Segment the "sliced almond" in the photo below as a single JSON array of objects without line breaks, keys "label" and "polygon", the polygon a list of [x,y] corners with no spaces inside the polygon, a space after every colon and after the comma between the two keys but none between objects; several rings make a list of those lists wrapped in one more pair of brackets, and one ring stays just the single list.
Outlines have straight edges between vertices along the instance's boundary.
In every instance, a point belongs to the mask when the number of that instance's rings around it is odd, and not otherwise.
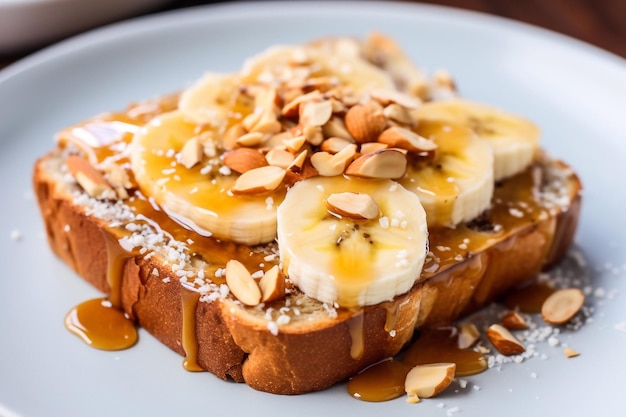
[{"label": "sliced almond", "polygon": [[283,140],[283,144],[285,145],[288,150],[294,153],[298,152],[304,145],[306,141],[306,137],[304,135],[301,135],[288,139]]},{"label": "sliced almond", "polygon": [[388,145],[383,143],[375,142],[367,142],[369,143],[364,143],[360,145],[360,149],[359,150],[361,154],[373,153],[374,152],[388,148]]},{"label": "sliced almond", "polygon": [[492,324],[486,331],[487,336],[492,344],[501,354],[509,356],[524,353],[525,348],[510,331],[500,324]]},{"label": "sliced almond", "polygon": [[260,288],[262,296],[261,298],[261,302],[269,302],[281,299],[285,296],[285,292],[286,288],[284,276],[282,274],[278,265],[276,265],[266,271],[258,284]]},{"label": "sliced almond", "polygon": [[407,167],[407,160],[405,155],[400,151],[389,149],[385,149],[362,155],[351,163],[346,170],[347,175],[355,176],[365,178],[383,178],[396,179],[400,178],[405,174]]},{"label": "sliced almond", "polygon": [[391,103],[384,108],[383,113],[387,119],[392,120],[398,123],[412,126],[416,124],[416,120],[406,108],[400,105],[395,103]]},{"label": "sliced almond", "polygon": [[237,139],[236,143],[240,146],[250,147],[254,147],[259,145],[263,142],[264,138],[263,134],[259,132],[251,132],[243,135]]},{"label": "sliced almond", "polygon": [[198,137],[197,136],[190,139],[186,142],[181,150],[180,154],[181,162],[187,169],[191,168],[197,164],[201,162],[203,154],[203,149]]},{"label": "sliced almond", "polygon": [[333,155],[327,152],[316,152],[311,157],[311,163],[321,176],[336,176],[342,174],[346,168],[346,167],[353,159],[356,153],[356,144],[350,144],[337,153]]},{"label": "sliced almond", "polygon": [[322,126],[328,122],[332,115],[332,103],[326,99],[322,101],[309,101],[300,106],[300,121],[303,126]]},{"label": "sliced almond", "polygon": [[236,260],[230,260],[226,265],[225,272],[226,282],[229,287],[232,294],[242,303],[249,306],[255,306],[259,304],[261,300],[261,291],[258,285],[244,265],[240,262]]},{"label": "sliced almond", "polygon": [[301,172],[305,164],[307,155],[308,155],[308,150],[304,150],[301,152],[296,156],[288,167],[289,170],[295,172]]},{"label": "sliced almond", "polygon": [[266,166],[249,170],[239,176],[231,190],[235,194],[242,194],[249,195],[260,194],[275,190],[281,184],[286,172],[284,169],[274,166]]},{"label": "sliced almond", "polygon": [[301,130],[307,142],[314,146],[320,145],[324,139],[324,136],[322,132],[322,128],[319,126],[307,125]]},{"label": "sliced almond", "polygon": [[331,154],[335,154],[339,152],[346,147],[353,143],[349,141],[338,137],[330,137],[322,142],[320,148],[322,151],[327,152]]},{"label": "sliced almond", "polygon": [[276,166],[286,169],[290,166],[294,159],[294,155],[290,152],[286,150],[275,148],[269,150],[265,157],[269,165]]},{"label": "sliced almond", "polygon": [[415,403],[419,402],[421,398],[431,398],[438,395],[446,389],[450,385],[454,378],[456,367],[456,363],[434,363],[432,364],[418,365],[411,369],[407,375],[405,381],[405,390],[408,396],[406,401],[410,403]]},{"label": "sliced almond", "polygon": [[348,111],[345,116],[345,122],[347,130],[355,140],[359,143],[371,142],[376,141],[381,132],[385,129],[387,121],[382,111],[372,105],[357,104]]},{"label": "sliced almond", "polygon": [[426,152],[435,150],[437,146],[433,141],[423,137],[412,131],[406,128],[397,126],[393,126],[382,132],[378,138],[378,142],[387,144],[390,147],[400,148],[412,152]]},{"label": "sliced almond", "polygon": [[568,322],[575,316],[582,307],[584,303],[585,297],[582,291],[577,288],[571,288],[569,289],[565,289],[557,290],[546,299],[542,305],[541,312],[542,317],[547,323],[551,324],[560,325]]},{"label": "sliced almond", "polygon": [[287,102],[283,107],[281,112],[283,116],[289,117],[293,117],[298,116],[300,111],[300,107],[302,104],[312,100],[317,100],[321,99],[322,95],[319,91],[315,90],[306,94],[302,94],[298,93],[292,100]]},{"label": "sliced almond", "polygon": [[505,327],[510,330],[522,330],[527,328],[528,326],[525,320],[518,312],[514,311],[508,311],[501,319],[501,324]]},{"label": "sliced almond", "polygon": [[475,324],[471,323],[462,323],[457,326],[458,330],[457,346],[461,349],[465,349],[469,348],[475,344],[480,338],[480,333],[478,329]]},{"label": "sliced almond", "polygon": [[[314,168],[310,160],[310,158],[306,158],[307,152],[306,150],[300,153],[296,158],[292,164],[286,171],[284,182],[287,186],[291,186],[300,181],[309,178],[314,177],[319,175],[318,171]],[[298,164],[302,161],[300,166]]]},{"label": "sliced almond", "polygon": [[222,147],[226,150],[230,150],[234,149],[238,146],[237,141],[240,137],[248,133],[241,123],[237,123],[228,128],[224,134],[222,138]]},{"label": "sliced almond", "polygon": [[373,89],[370,93],[371,97],[378,102],[384,106],[386,106],[392,103],[395,103],[399,105],[408,109],[415,109],[420,107],[423,101],[419,98],[399,91],[390,89]]},{"label": "sliced almond", "polygon": [[322,131],[325,137],[338,137],[355,143],[355,140],[347,129],[343,120],[337,116],[333,116],[322,128]]},{"label": "sliced almond", "polygon": [[569,347],[565,347],[564,349],[564,353],[567,358],[570,358],[575,357],[580,355],[581,354],[577,351]]},{"label": "sliced almond", "polygon": [[369,194],[349,192],[343,192],[341,193],[334,193],[328,196],[325,202],[329,211],[341,217],[346,217],[359,220],[369,220],[377,218],[379,214],[379,208],[375,201]]},{"label": "sliced almond", "polygon": [[242,127],[247,131],[245,132],[250,132],[254,126],[255,125],[260,121],[262,116],[263,116],[263,109],[259,108],[255,108],[255,110],[244,118],[241,123]]},{"label": "sliced almond", "polygon": [[234,171],[238,173],[242,174],[253,169],[269,165],[266,159],[258,150],[250,148],[238,148],[224,153],[223,160],[224,164]]},{"label": "sliced almond", "polygon": [[282,127],[281,123],[277,120],[274,114],[270,112],[264,112],[255,124],[250,129],[251,133],[273,134],[277,134],[281,131]]},{"label": "sliced almond", "polygon": [[66,159],[66,164],[70,173],[72,174],[78,183],[85,191],[90,196],[97,199],[116,199],[117,195],[109,183],[105,179],[102,173],[93,166],[85,159],[78,155],[69,155]]}]

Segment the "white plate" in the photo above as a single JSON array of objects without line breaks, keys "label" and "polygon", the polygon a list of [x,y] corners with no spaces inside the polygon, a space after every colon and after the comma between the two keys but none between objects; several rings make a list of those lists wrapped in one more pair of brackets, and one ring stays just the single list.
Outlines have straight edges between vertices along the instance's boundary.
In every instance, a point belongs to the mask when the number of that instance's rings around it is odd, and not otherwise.
[{"label": "white plate", "polygon": [[[626,65],[621,59],[584,44],[553,33],[493,17],[443,8],[391,3],[296,3],[231,4],[174,12],[115,25],[77,37],[36,54],[0,72],[0,180],[2,185],[0,309],[0,414],[28,416],[245,415],[299,416],[340,415],[378,416],[427,415],[501,416],[506,415],[624,415],[626,400],[621,382],[626,374],[625,296],[626,224],[626,187],[624,93]],[[52,136],[60,128],[102,111],[124,108],[128,102],[182,88],[207,70],[235,70],[246,56],[275,43],[306,41],[325,34],[362,35],[377,29],[397,38],[415,60],[429,70],[444,67],[454,73],[464,95],[527,115],[543,128],[545,148],[568,161],[580,172],[585,184],[585,200],[577,242],[588,263],[586,270],[572,269],[600,293],[588,297],[594,320],[575,333],[565,332],[559,339],[583,353],[579,358],[565,359],[560,348],[541,343],[536,347],[547,359],[536,358],[468,378],[469,387],[452,389],[440,397],[410,406],[401,399],[386,403],[365,403],[350,399],[342,385],[320,393],[289,397],[258,393],[243,385],[223,382],[207,373],[187,373],[181,369],[181,359],[142,331],[139,345],[130,350],[110,353],[87,348],[62,327],[65,312],[80,301],[99,295],[51,254],[43,238],[44,230],[29,188],[33,160],[53,146]]]},{"label": "white plate", "polygon": [[169,0],[18,0],[0,0],[0,54],[12,54],[49,44],[62,38],[97,26],[153,9]]}]

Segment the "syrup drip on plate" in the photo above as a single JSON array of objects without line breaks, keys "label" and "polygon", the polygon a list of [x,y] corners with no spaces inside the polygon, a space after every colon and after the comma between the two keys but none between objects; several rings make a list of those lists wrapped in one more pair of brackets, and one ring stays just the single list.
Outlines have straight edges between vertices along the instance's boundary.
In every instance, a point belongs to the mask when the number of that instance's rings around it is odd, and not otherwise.
[{"label": "syrup drip on plate", "polygon": [[347,387],[349,394],[355,398],[365,401],[376,402],[388,401],[402,396],[405,392],[405,380],[408,373],[415,365],[443,362],[452,362],[456,364],[456,371],[455,376],[467,376],[479,373],[487,369],[487,360],[483,354],[469,349],[458,349],[458,332],[455,327],[443,327],[423,330],[417,339],[402,356],[380,362],[367,368],[349,381]]},{"label": "syrup drip on plate", "polygon": [[124,313],[113,306],[111,302],[104,298],[96,298],[84,302],[71,309],[65,319],[65,325],[68,330],[82,339],[86,344],[97,349],[113,351],[126,349],[132,346],[136,343],[138,337],[136,328],[134,324]]}]

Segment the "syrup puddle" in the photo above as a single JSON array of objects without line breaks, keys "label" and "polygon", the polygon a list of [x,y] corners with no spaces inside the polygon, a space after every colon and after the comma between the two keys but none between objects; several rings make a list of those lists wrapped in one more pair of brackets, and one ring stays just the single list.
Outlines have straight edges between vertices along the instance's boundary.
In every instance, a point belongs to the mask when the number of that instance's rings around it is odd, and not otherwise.
[{"label": "syrup puddle", "polygon": [[68,330],[79,337],[88,345],[94,348],[111,351],[127,349],[131,347],[137,342],[138,336],[136,327],[132,321],[121,311],[113,307],[112,303],[107,298],[96,298],[82,303],[71,309],[65,318],[65,325]]}]

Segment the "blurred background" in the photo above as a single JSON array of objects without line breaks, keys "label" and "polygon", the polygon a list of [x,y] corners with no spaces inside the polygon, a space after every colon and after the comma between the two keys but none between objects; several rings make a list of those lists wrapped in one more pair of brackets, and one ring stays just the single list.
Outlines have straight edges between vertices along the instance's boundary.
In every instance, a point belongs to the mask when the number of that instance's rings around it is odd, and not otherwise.
[{"label": "blurred background", "polygon": [[[0,0],[0,69],[45,46],[86,30],[116,21],[171,10],[220,2],[205,0]],[[626,58],[626,0],[423,0],[418,3],[435,4],[482,12],[517,20],[562,33],[589,43]]]}]

